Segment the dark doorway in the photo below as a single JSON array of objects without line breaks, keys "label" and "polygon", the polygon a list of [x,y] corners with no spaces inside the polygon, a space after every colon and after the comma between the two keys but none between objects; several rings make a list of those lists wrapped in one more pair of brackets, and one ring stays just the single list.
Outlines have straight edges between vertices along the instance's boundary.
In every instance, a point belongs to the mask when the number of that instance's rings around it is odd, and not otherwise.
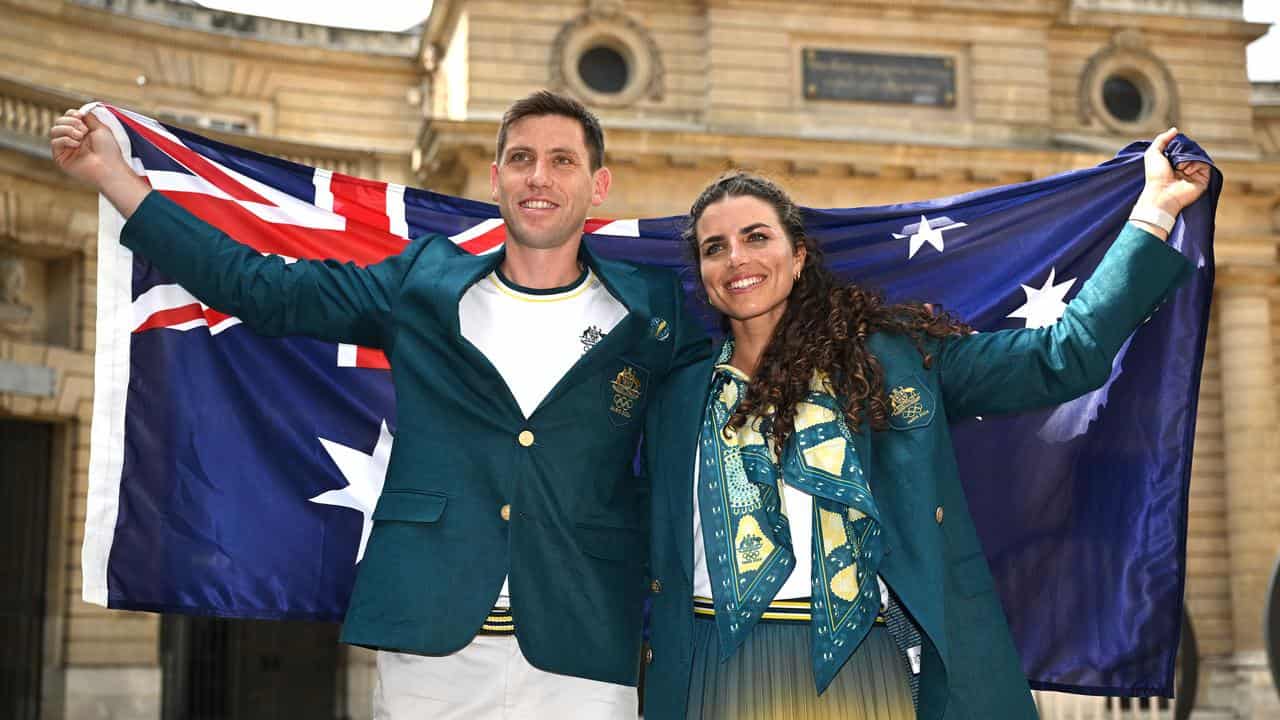
[{"label": "dark doorway", "polygon": [[0,419],[0,650],[0,716],[17,720],[34,720],[39,716],[44,655],[44,634],[48,553],[50,486],[50,456],[52,445],[52,429],[49,425]]},{"label": "dark doorway", "polygon": [[338,624],[285,621],[255,621],[166,615],[162,623],[163,711],[164,720],[291,720],[295,718],[338,719],[345,717],[345,674],[339,670]]}]

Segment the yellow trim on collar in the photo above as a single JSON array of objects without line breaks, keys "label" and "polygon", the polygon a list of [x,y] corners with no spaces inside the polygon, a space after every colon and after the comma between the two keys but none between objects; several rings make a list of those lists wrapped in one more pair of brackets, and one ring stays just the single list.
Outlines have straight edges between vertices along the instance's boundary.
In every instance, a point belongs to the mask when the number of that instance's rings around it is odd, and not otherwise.
[{"label": "yellow trim on collar", "polygon": [[542,296],[522,293],[511,288],[500,281],[495,273],[489,273],[488,278],[495,288],[508,297],[524,302],[537,303],[553,303],[572,299],[577,297],[586,291],[597,286],[600,282],[592,270],[588,267],[587,271],[588,275],[576,289],[561,294]]},{"label": "yellow trim on collar", "polygon": [[751,378],[739,369],[728,363],[714,365],[715,370],[725,372],[744,382],[750,382]]}]

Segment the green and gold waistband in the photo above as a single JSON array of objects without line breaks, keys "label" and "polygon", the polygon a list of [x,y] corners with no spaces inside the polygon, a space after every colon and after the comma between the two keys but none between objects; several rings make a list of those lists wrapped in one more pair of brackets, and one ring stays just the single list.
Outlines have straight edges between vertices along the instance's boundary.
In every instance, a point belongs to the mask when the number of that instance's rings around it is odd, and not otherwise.
[{"label": "green and gold waistband", "polygon": [[479,635],[514,635],[515,627],[513,617],[509,608],[495,607],[486,618],[481,627]]},{"label": "green and gold waistband", "polygon": [[[811,618],[811,603],[809,599],[797,599],[795,600],[776,600],[770,603],[767,609],[761,616],[762,621],[785,622],[809,622]],[[714,617],[716,613],[713,601],[709,598],[694,596],[693,600],[695,616]],[[877,615],[875,622],[881,624],[885,623],[884,615]]]}]

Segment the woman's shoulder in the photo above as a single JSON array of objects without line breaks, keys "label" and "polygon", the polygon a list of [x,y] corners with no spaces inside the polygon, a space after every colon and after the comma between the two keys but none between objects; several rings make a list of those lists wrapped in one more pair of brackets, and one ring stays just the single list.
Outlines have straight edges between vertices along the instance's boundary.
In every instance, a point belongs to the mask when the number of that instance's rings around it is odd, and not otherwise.
[{"label": "woman's shoulder", "polygon": [[887,372],[892,368],[912,366],[922,372],[930,372],[924,366],[921,350],[932,356],[936,355],[941,349],[944,339],[932,337],[923,337],[921,346],[917,346],[916,341],[910,336],[900,331],[888,330],[880,330],[868,335],[868,349],[875,355]]},{"label": "woman's shoulder", "polygon": [[[889,328],[875,330],[868,335],[868,345],[874,352],[881,349],[890,350],[909,350],[914,354],[919,355],[916,342],[912,335],[900,330]],[[942,343],[943,339],[925,335],[922,339],[924,348],[930,352]]]}]

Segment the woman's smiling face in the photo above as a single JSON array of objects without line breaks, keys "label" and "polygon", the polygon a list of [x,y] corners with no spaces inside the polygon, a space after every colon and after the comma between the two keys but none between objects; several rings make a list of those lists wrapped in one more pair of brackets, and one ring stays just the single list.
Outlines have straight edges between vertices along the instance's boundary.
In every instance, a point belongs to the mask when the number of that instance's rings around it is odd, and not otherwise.
[{"label": "woman's smiling face", "polygon": [[805,258],[804,246],[796,247],[783,228],[777,212],[771,204],[752,195],[726,197],[707,206],[695,225],[701,279],[708,298],[713,306],[732,321],[776,324],[785,310],[788,298]]}]

